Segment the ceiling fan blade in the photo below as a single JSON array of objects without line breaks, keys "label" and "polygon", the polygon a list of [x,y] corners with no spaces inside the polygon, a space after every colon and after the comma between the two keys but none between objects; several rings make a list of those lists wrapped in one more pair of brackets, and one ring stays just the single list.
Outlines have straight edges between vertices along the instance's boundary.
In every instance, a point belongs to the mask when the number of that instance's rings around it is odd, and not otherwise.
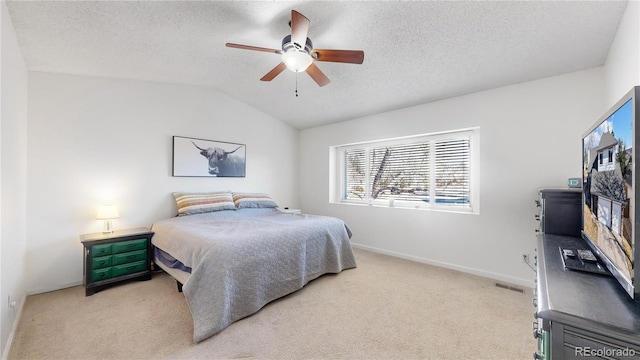
[{"label": "ceiling fan blade", "polygon": [[291,20],[291,40],[293,44],[297,44],[296,48],[300,49],[304,49],[306,44],[307,38],[310,22],[308,18],[296,11],[292,9]]},{"label": "ceiling fan blade", "polygon": [[281,54],[283,50],[274,49],[259,47],[245,45],[230,43],[226,43],[227,48],[228,47],[241,49],[259,51],[272,53]]},{"label": "ceiling fan blade", "polygon": [[279,64],[260,79],[262,81],[270,81],[272,80],[278,75],[286,69],[286,65],[282,62]]},{"label": "ceiling fan blade", "polygon": [[311,54],[314,59],[318,61],[333,62],[345,63],[362,64],[364,59],[364,52],[359,50],[334,50],[318,49],[314,49]]},{"label": "ceiling fan blade", "polygon": [[315,82],[321,87],[322,87],[330,83],[330,81],[326,76],[315,64],[316,63],[311,63],[311,64],[306,70],[306,71]]}]

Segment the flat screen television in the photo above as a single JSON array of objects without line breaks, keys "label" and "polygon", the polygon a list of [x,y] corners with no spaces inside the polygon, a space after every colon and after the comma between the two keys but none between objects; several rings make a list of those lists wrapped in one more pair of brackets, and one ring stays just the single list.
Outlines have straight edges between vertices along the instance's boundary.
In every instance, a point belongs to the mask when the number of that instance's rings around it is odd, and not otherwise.
[{"label": "flat screen television", "polygon": [[640,265],[636,266],[635,260],[640,258],[640,244],[638,240],[640,233],[640,179],[638,169],[640,165],[638,147],[640,143],[640,86],[636,86],[621,99],[594,124],[585,134],[582,139],[583,151],[583,197],[582,236],[591,249],[634,300],[640,300]]}]

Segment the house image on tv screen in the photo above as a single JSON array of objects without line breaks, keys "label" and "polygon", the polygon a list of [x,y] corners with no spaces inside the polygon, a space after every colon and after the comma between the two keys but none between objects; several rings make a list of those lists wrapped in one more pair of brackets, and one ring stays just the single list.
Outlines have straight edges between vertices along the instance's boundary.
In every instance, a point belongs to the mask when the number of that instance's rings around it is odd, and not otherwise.
[{"label": "house image on tv screen", "polygon": [[591,175],[591,208],[597,216],[598,220],[618,234],[623,234],[622,223],[622,210],[627,204],[627,198],[623,170],[619,163],[614,160],[619,157],[618,148],[620,143],[610,131],[603,134],[597,147],[591,149],[590,153],[594,154],[590,169],[587,170]]},{"label": "house image on tv screen", "polygon": [[584,192],[584,226],[583,230],[592,241],[596,242],[610,260],[618,265],[618,268],[627,270],[624,275],[631,279],[632,275],[632,226],[630,216],[632,192],[632,160],[631,116],[625,116],[625,105],[586,136],[583,141],[583,152],[585,177]]}]

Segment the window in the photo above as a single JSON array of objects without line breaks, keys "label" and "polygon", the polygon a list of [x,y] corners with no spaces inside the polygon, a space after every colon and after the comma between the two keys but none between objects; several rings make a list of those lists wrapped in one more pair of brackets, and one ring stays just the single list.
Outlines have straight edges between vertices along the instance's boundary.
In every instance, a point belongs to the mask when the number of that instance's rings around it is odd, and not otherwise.
[{"label": "window", "polygon": [[609,149],[608,152],[608,162],[611,163],[613,162],[613,149]]},{"label": "window", "polygon": [[477,212],[477,163],[474,159],[480,130],[476,129],[383,140],[372,142],[333,147],[336,158],[334,202],[417,208],[443,208]]}]

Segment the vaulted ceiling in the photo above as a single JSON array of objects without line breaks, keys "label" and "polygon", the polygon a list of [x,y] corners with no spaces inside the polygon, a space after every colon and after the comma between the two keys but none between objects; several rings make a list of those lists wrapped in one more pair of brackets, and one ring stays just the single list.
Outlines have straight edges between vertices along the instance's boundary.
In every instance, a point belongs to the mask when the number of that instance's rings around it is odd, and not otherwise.
[{"label": "vaulted ceiling", "polygon": [[[360,117],[423,103],[603,65],[626,7],[627,1],[425,1],[409,2],[383,1],[361,2],[333,1],[329,2],[149,1],[24,1],[8,0],[7,4],[28,68],[35,71],[211,86],[261,111],[301,129]],[[365,56],[363,65],[322,62],[316,64],[332,82],[321,88],[305,73],[296,74],[287,70],[268,83],[258,80],[280,62],[280,55],[224,47],[227,42],[279,49],[283,37],[290,34],[289,22],[292,8],[310,18],[309,36],[315,48],[364,50]]]}]

